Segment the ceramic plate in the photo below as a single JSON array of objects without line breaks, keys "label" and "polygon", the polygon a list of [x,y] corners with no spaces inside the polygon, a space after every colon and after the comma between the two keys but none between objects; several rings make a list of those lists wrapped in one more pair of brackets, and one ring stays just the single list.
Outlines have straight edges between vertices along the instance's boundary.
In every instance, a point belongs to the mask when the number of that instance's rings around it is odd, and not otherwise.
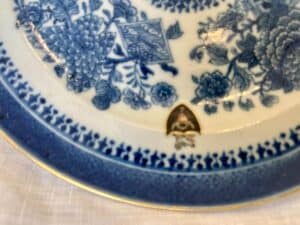
[{"label": "ceramic plate", "polygon": [[300,105],[300,0],[88,0],[1,0],[0,7],[0,122],[3,132],[34,159],[45,167],[68,180],[94,192],[140,204],[184,208],[222,206],[249,202],[296,188],[300,181]]}]

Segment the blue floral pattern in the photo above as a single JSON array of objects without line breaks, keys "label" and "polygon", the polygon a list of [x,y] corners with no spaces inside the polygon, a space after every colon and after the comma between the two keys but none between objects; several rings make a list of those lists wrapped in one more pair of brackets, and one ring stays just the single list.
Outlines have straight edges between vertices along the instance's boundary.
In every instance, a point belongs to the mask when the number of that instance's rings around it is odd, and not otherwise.
[{"label": "blue floral pattern", "polygon": [[217,100],[218,98],[222,98],[226,96],[229,92],[231,87],[230,80],[220,72],[216,71],[212,73],[207,73],[202,75],[198,77],[197,76],[193,76],[193,80],[196,85],[198,86],[195,92],[196,97],[191,101],[195,104],[197,104],[203,100]]},{"label": "blue floral pattern", "polygon": [[153,90],[156,86],[151,79],[155,74],[151,67],[159,65],[163,72],[170,73],[174,76],[178,73],[177,69],[170,64],[173,60],[168,44],[165,32],[159,19],[147,19],[146,13],[139,13],[129,0],[107,0],[113,9],[107,9],[101,0],[37,0],[28,2],[21,0],[15,0],[17,15],[17,25],[24,28],[29,39],[35,48],[40,49],[44,54],[44,60],[49,63],[53,63],[55,73],[60,77],[66,76],[68,90],[80,93],[95,88],[96,94],[91,101],[99,110],[107,110],[113,105],[122,101],[133,109],[149,109],[153,104],[170,108],[177,98],[176,90],[170,83],[167,87],[171,90],[169,97],[161,93],[153,97]]},{"label": "blue floral pattern", "polygon": [[262,38],[258,42],[255,48],[255,53],[260,61],[263,68],[268,72],[265,83],[270,82],[271,84],[271,89],[282,89],[286,92],[290,92],[294,90],[298,90],[300,87],[300,21],[300,10],[291,10],[288,14],[281,17],[272,29],[264,31]]},{"label": "blue floral pattern", "polygon": [[[106,7],[102,0],[37,0],[31,1],[15,0],[17,15],[17,25],[24,28],[29,39],[35,48],[41,49],[44,53],[43,59],[49,63],[53,63],[54,72],[60,77],[66,77],[68,89],[77,93],[94,89],[96,93],[91,101],[99,110],[107,110],[114,104],[122,102],[134,110],[146,110],[155,105],[162,107],[171,107],[178,99],[177,91],[173,85],[164,81],[155,84],[153,77],[157,74],[157,68],[176,77],[180,71],[172,65],[173,59],[169,46],[169,41],[181,38],[184,34],[180,22],[176,21],[164,31],[160,18],[149,19],[147,14],[143,11],[139,12],[132,4],[130,0],[107,0],[111,8]],[[190,50],[189,58],[195,63],[202,63],[206,58],[215,68],[202,74],[192,74],[192,80],[195,85],[194,96],[190,99],[193,104],[203,103],[203,110],[210,115],[217,114],[222,106],[224,111],[231,112],[236,106],[247,112],[256,107],[254,97],[258,98],[260,103],[266,107],[271,107],[279,102],[279,98],[273,91],[281,91],[286,94],[300,89],[300,22],[300,10],[297,5],[300,0],[236,0],[233,4],[229,4],[226,11],[204,21],[200,21],[197,33],[200,43]],[[172,12],[187,13],[200,10],[219,5],[221,1],[185,0],[151,0],[152,5]],[[223,42],[210,42],[208,35],[221,30],[225,32]],[[226,100],[229,95],[239,92],[240,97],[236,100]]]},{"label": "blue floral pattern", "polygon": [[[217,71],[213,72],[207,72],[199,76],[193,76],[192,79],[197,86],[195,92],[195,97],[190,101],[195,104],[205,101],[204,110],[208,115],[217,114],[219,106],[223,106],[225,111],[231,111],[237,105],[243,110],[248,111],[255,107],[252,97],[257,96],[263,106],[270,107],[279,102],[279,97],[272,93],[276,90],[281,90],[285,93],[291,92],[300,89],[300,11],[297,7],[299,0],[277,0],[271,1],[237,0],[226,12],[222,13],[215,19],[209,18],[207,22],[201,21],[199,24],[198,35],[201,42],[191,50],[190,59],[197,63],[201,63],[206,53],[209,58],[209,62],[215,66],[227,67],[227,72],[223,74]],[[222,30],[227,32],[225,43],[209,43],[207,36],[209,32],[212,32]],[[225,97],[232,91],[241,93],[237,103],[233,101],[227,101]],[[252,93],[249,97],[244,97],[243,92]],[[235,47],[229,49],[229,47],[233,42]]]}]

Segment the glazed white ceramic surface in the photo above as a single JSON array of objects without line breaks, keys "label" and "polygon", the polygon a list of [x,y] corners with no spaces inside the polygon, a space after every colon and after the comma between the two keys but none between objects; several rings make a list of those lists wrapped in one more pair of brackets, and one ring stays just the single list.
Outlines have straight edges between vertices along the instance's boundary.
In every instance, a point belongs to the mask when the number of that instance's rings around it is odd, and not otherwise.
[{"label": "glazed white ceramic surface", "polygon": [[[221,155],[231,149],[238,165],[243,164],[238,151],[271,142],[298,124],[300,93],[298,89],[298,73],[294,72],[293,78],[288,77],[293,71],[297,71],[299,64],[287,74],[291,87],[282,86],[275,88],[274,76],[268,80],[261,96],[253,93],[260,88],[258,83],[268,76],[270,68],[261,61],[270,55],[270,60],[279,60],[271,57],[280,57],[281,52],[272,55],[272,50],[270,46],[265,55],[258,53],[259,45],[264,45],[268,37],[272,42],[271,33],[278,32],[278,36],[286,34],[286,39],[293,43],[294,51],[287,48],[286,58],[291,55],[294,65],[299,59],[299,44],[296,40],[300,34],[299,17],[293,16],[291,11],[300,16],[299,1],[273,1],[281,7],[289,7],[285,15],[278,16],[279,24],[286,19],[289,25],[294,22],[294,35],[289,36],[288,28],[281,33],[274,28],[258,30],[258,17],[271,14],[269,6],[261,11],[238,11],[239,7],[260,4],[250,0],[243,3],[234,0],[220,1],[217,6],[201,7],[193,11],[186,1],[182,1],[186,8],[182,11],[158,7],[154,1],[142,0],[99,1],[100,6],[90,10],[89,15],[105,20],[108,11],[110,16],[117,10],[117,6],[126,11],[130,6],[136,14],[133,20],[121,17],[110,25],[109,31],[115,35],[112,51],[119,44],[127,61],[115,65],[123,81],[112,81],[111,86],[96,90],[101,80],[109,79],[100,73],[91,87],[83,91],[71,91],[65,78],[72,69],[65,65],[66,71],[62,78],[57,76],[54,67],[67,61],[63,55],[57,55],[44,33],[50,27],[63,26],[64,20],[54,23],[53,14],[46,21],[44,17],[40,24],[34,24],[35,14],[30,7],[46,10],[44,6],[48,4],[52,11],[57,10],[55,4],[64,4],[53,1],[18,1],[2,0],[0,10],[0,39],[14,65],[22,75],[22,80],[26,81],[33,91],[41,96],[61,114],[72,119],[72,123],[84,126],[86,132],[91,131],[116,142],[130,145],[132,149],[147,149],[167,156],[186,157],[193,155]],[[126,31],[121,31],[122,27],[136,29],[147,29],[163,42],[163,51],[168,52],[169,58],[164,61],[158,58],[163,56],[153,50],[157,55],[150,60],[138,55],[129,61],[132,49],[126,43]],[[129,66],[133,64],[140,68],[144,66],[152,72],[145,81],[148,85],[144,94],[149,107],[137,110],[126,103],[125,92],[132,85],[126,82]],[[65,142],[95,157],[99,156],[98,152],[94,152],[86,146],[81,146],[84,140],[82,135],[77,142],[71,139],[57,128],[40,116],[41,111],[33,112],[13,90],[11,86],[0,77],[1,84],[29,115]],[[188,118],[191,123],[198,123],[201,131],[192,133],[190,143],[189,136],[184,132],[179,133],[168,132],[167,122],[172,116],[172,110],[182,104],[195,116],[194,120]],[[193,76],[200,80],[213,75],[216,71],[223,81],[228,83],[227,91],[216,96],[207,96],[212,92],[206,92],[193,102],[201,84],[195,84]],[[105,91],[117,90],[120,97],[103,110],[96,107],[92,99],[98,95],[101,101],[108,96]],[[93,1],[77,1],[79,11],[72,14],[70,23],[75,23],[86,16],[85,7],[91,7]],[[176,93],[160,101],[158,94],[161,83],[170,85]],[[236,34],[233,28],[226,24],[226,19],[221,19],[228,15],[227,23],[236,23],[239,30],[243,24],[252,20],[252,30],[245,29],[243,35]],[[247,84],[242,84],[235,80],[238,72],[234,70],[228,79],[222,78],[230,70],[231,61],[237,70],[243,71],[242,79],[249,79]],[[256,50],[250,50],[245,47],[239,47],[239,42],[247,40],[247,35],[256,38]],[[253,66],[238,55],[254,53],[257,61]],[[229,11],[244,14],[240,21],[230,18]],[[255,166],[255,161],[259,161],[259,154],[255,151],[253,164],[250,157],[245,166]],[[177,70],[176,76],[167,70],[161,69],[162,63]],[[177,137],[188,140],[185,146],[176,147]],[[222,106],[224,102],[234,102],[235,106],[229,110]],[[210,21],[203,39],[201,28],[206,21]],[[42,59],[50,52],[53,56],[53,64]],[[209,112],[204,110],[206,106],[217,107],[217,111]],[[139,166],[134,164],[134,156],[129,154],[130,166]],[[151,167],[149,160],[145,168],[156,173],[156,169]],[[215,88],[214,92],[219,93],[220,88],[209,85],[205,88]],[[152,41],[148,32],[142,41]],[[289,143],[293,146],[292,140],[282,140],[283,144]],[[218,50],[209,52],[212,46],[218,46]],[[270,104],[264,96],[273,96]],[[31,39],[32,35],[41,39],[39,42]],[[184,169],[188,163],[182,157]],[[37,48],[36,43],[42,45],[45,49]],[[254,74],[263,74],[261,78],[256,78]],[[197,56],[192,56],[193,51],[199,51]],[[247,105],[240,104],[240,98]],[[160,0],[162,5],[168,0]],[[125,4],[125,9],[117,4]],[[106,57],[110,57],[114,53],[110,52]],[[237,57],[237,62],[233,62],[233,57]],[[249,86],[242,90],[241,85]],[[271,0],[263,4],[272,4]],[[81,59],[78,64],[86,62]],[[194,1],[197,5],[202,1]],[[105,63],[113,63],[107,59]],[[114,161],[108,155],[107,159]],[[175,117],[174,122],[179,122]],[[156,93],[154,87],[158,87]]]}]

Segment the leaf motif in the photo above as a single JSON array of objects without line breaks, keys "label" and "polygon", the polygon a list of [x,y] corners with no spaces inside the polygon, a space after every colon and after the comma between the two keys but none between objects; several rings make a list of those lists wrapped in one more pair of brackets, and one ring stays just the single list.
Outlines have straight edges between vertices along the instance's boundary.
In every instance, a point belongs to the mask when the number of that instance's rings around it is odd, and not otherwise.
[{"label": "leaf motif", "polygon": [[136,79],[132,78],[126,82],[128,83],[126,84],[132,84],[135,80]]},{"label": "leaf motif", "polygon": [[140,67],[140,69],[144,76],[144,79],[148,79],[149,75],[154,75],[154,74],[153,70],[152,70],[144,64],[141,64]]},{"label": "leaf motif", "polygon": [[86,13],[87,15],[87,6],[86,2],[82,2],[82,9],[85,15]]},{"label": "leaf motif", "polygon": [[210,63],[214,64],[215,65],[223,65],[228,64],[229,60],[228,59],[228,48],[227,50],[224,46],[215,44],[210,44],[212,45],[208,45],[207,48],[208,54],[210,58]]},{"label": "leaf motif", "polygon": [[56,65],[54,68],[54,70],[57,76],[61,78],[64,74],[65,72],[65,68],[61,65]]},{"label": "leaf motif", "polygon": [[55,61],[51,55],[48,54],[43,57],[43,61],[50,63],[54,63]]},{"label": "leaf motif", "polygon": [[148,17],[145,11],[143,11],[139,14],[141,14],[141,18],[144,20],[148,20]]},{"label": "leaf motif", "polygon": [[192,80],[195,84],[199,84],[200,80],[197,76],[193,75],[192,76]]},{"label": "leaf motif", "polygon": [[183,32],[181,29],[179,22],[177,21],[176,23],[170,26],[169,27],[166,32],[166,35],[167,39],[172,40],[180,38],[184,33]]},{"label": "leaf motif", "polygon": [[111,14],[109,10],[104,9],[102,12],[108,19],[111,19]]},{"label": "leaf motif", "polygon": [[14,2],[17,7],[16,8],[21,6],[21,4],[19,4],[19,0],[14,0]]},{"label": "leaf motif", "polygon": [[122,74],[116,70],[111,73],[111,74],[113,81],[118,82],[122,82],[123,80]]},{"label": "leaf motif", "polygon": [[251,75],[247,70],[236,65],[234,67],[234,72],[233,83],[234,87],[240,90],[241,91],[246,91],[250,87],[252,79]]},{"label": "leaf motif", "polygon": [[146,88],[150,88],[151,86],[151,85],[146,83],[142,83],[143,87]]},{"label": "leaf motif", "polygon": [[279,102],[279,100],[278,96],[272,95],[264,95],[263,97],[262,95],[260,99],[262,104],[266,107],[271,107]]},{"label": "leaf motif", "polygon": [[163,64],[160,64],[161,69],[165,71],[166,72],[170,72],[173,76],[177,76],[178,74],[178,70],[177,68],[172,66],[165,63],[161,63]]},{"label": "leaf motif", "polygon": [[134,77],[135,73],[133,72],[131,72],[126,75],[127,78],[132,77]]},{"label": "leaf motif", "polygon": [[248,98],[244,99],[240,98],[238,104],[239,102],[239,106],[242,110],[247,111],[249,111],[253,108],[255,107],[253,100],[252,100]]},{"label": "leaf motif", "polygon": [[192,105],[193,104],[196,105],[202,101],[204,99],[202,98],[201,98],[197,96],[195,97],[191,100]]},{"label": "leaf motif", "polygon": [[195,47],[191,50],[189,57],[190,55],[190,59],[195,61],[199,63],[201,63],[202,60],[204,56],[203,46],[199,45]]},{"label": "leaf motif", "polygon": [[205,104],[204,106],[204,110],[208,115],[212,115],[217,113],[218,111],[218,105],[214,104]]},{"label": "leaf motif", "polygon": [[252,51],[246,51],[242,52],[238,58],[238,60],[239,62],[248,64],[248,68],[250,69],[258,65],[259,63],[259,61],[256,56],[254,52]]},{"label": "leaf motif", "polygon": [[102,0],[89,0],[89,6],[91,11],[95,11],[99,9],[102,5],[103,4]]},{"label": "leaf motif", "polygon": [[223,107],[225,111],[230,112],[233,110],[235,103],[232,101],[224,101],[223,103]]},{"label": "leaf motif", "polygon": [[245,38],[237,42],[237,46],[243,51],[250,51],[250,52],[254,50],[255,47],[257,42],[257,38],[252,34],[248,34]]}]

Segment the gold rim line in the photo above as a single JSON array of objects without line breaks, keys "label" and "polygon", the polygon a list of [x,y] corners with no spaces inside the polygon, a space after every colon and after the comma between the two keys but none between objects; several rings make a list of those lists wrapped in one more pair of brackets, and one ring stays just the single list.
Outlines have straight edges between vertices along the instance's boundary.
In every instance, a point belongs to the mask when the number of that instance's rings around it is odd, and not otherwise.
[{"label": "gold rim line", "polygon": [[255,200],[240,203],[236,203],[225,205],[207,207],[203,206],[198,207],[188,206],[177,206],[158,204],[134,200],[115,194],[108,193],[108,192],[84,183],[79,181],[72,177],[67,175],[48,165],[44,162],[31,154],[27,151],[11,137],[3,131],[0,126],[0,136],[8,143],[17,151],[33,162],[41,168],[53,175],[79,188],[97,195],[119,202],[141,207],[153,209],[159,209],[171,211],[192,212],[217,212],[237,210],[245,208],[252,208],[260,206],[265,205],[279,199],[285,198],[300,192],[300,186],[295,187],[277,194]]}]

